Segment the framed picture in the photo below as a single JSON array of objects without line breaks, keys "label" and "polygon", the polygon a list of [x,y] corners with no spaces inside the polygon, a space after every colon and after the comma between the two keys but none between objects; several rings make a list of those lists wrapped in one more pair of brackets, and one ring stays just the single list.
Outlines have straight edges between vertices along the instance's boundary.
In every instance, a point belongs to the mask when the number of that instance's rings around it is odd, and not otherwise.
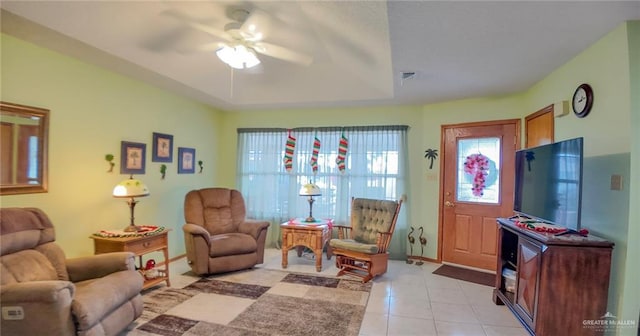
[{"label": "framed picture", "polygon": [[142,143],[138,143],[125,141],[121,141],[121,159],[120,174],[145,174],[146,148],[146,144]]},{"label": "framed picture", "polygon": [[178,174],[191,174],[195,173],[195,149],[193,148],[178,147]]},{"label": "framed picture", "polygon": [[152,162],[173,162],[173,136],[167,134],[157,133],[153,132],[153,143],[152,150],[153,148],[152,158]]}]

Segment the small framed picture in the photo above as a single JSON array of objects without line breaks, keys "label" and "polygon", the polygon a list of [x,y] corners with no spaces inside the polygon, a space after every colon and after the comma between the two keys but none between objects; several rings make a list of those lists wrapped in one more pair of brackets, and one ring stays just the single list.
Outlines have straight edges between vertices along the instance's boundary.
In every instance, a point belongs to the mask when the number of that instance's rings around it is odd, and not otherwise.
[{"label": "small framed picture", "polygon": [[121,141],[121,159],[120,174],[145,174],[146,148],[146,144],[142,143],[131,142],[125,141]]},{"label": "small framed picture", "polygon": [[191,174],[195,173],[195,149],[193,148],[178,147],[178,174]]},{"label": "small framed picture", "polygon": [[152,162],[173,162],[173,136],[168,134],[157,133],[153,132],[153,143],[152,150],[153,148],[152,158]]}]

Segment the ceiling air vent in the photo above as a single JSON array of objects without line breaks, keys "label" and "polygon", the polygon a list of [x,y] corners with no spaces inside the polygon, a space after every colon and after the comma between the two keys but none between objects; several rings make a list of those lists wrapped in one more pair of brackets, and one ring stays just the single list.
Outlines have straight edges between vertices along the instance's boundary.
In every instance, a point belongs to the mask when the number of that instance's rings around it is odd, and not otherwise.
[{"label": "ceiling air vent", "polygon": [[404,82],[412,79],[415,78],[417,73],[415,72],[401,72],[401,87],[404,83]]}]

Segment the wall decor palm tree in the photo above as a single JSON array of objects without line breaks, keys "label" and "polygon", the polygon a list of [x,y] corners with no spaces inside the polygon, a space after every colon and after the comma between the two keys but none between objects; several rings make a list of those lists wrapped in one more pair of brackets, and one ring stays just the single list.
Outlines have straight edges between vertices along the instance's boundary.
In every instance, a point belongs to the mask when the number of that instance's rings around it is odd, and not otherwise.
[{"label": "wall decor palm tree", "polygon": [[165,178],[167,168],[166,164],[162,164],[160,167],[161,179],[164,180]]},{"label": "wall decor palm tree", "polygon": [[425,156],[423,156],[429,160],[430,160],[430,164],[429,169],[431,170],[433,167],[434,160],[437,158],[438,154],[438,150],[436,149],[427,149],[425,152]]},{"label": "wall decor palm tree", "polygon": [[106,172],[112,173],[114,168],[115,164],[113,161],[114,159],[114,155],[112,154],[106,154],[105,156],[105,160],[109,163],[110,167],[108,171]]}]

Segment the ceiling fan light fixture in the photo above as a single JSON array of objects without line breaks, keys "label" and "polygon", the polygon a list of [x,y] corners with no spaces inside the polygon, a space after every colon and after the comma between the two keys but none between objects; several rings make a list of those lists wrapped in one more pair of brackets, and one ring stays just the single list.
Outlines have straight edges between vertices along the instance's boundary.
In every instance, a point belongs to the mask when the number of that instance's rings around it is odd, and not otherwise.
[{"label": "ceiling fan light fixture", "polygon": [[216,54],[220,60],[235,69],[242,69],[249,68],[259,65],[260,61],[257,57],[254,51],[248,48],[243,45],[238,45],[234,46],[224,45],[216,51]]}]

